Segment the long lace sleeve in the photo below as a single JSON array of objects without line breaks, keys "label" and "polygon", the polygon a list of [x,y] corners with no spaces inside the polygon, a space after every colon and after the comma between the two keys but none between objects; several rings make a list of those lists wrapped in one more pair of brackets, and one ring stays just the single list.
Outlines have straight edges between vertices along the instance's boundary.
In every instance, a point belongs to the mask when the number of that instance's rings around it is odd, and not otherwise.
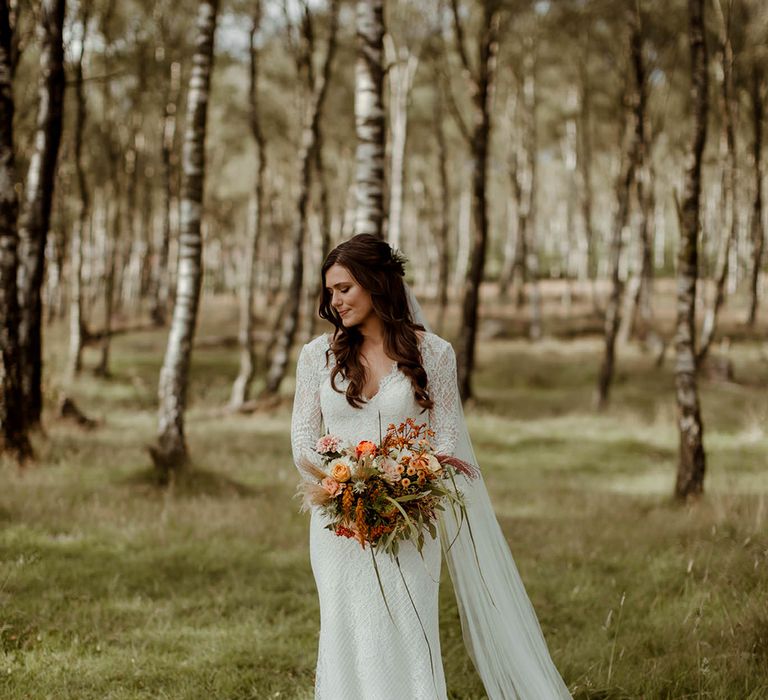
[{"label": "long lace sleeve", "polygon": [[293,460],[304,481],[312,480],[310,476],[301,466],[302,457],[314,461],[316,456],[313,449],[321,433],[322,421],[319,392],[321,376],[318,343],[314,341],[303,346],[297,362],[296,385],[291,422],[291,436]]},{"label": "long lace sleeve", "polygon": [[434,404],[429,414],[430,426],[435,433],[434,438],[434,449],[439,454],[454,454],[456,447],[459,427],[461,402],[458,390],[455,353],[450,343],[443,341],[440,347],[436,348],[436,354],[433,365],[428,372],[430,396]]}]

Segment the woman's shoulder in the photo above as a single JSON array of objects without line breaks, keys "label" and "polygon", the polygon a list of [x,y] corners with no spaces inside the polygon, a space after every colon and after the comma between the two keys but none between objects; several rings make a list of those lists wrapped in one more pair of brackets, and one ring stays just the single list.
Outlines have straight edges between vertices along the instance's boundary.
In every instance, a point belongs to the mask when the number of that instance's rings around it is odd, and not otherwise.
[{"label": "woman's shoulder", "polygon": [[304,347],[310,350],[310,351],[325,350],[330,347],[331,335],[324,333],[317,336],[310,341],[306,343]]},{"label": "woman's shoulder", "polygon": [[420,338],[420,343],[423,355],[430,355],[434,357],[439,357],[452,348],[451,343],[435,333],[428,331],[416,331]]},{"label": "woman's shoulder", "polygon": [[326,353],[330,346],[330,336],[327,334],[321,334],[305,344],[302,348],[301,353],[305,358],[319,365],[325,365],[326,357]]}]

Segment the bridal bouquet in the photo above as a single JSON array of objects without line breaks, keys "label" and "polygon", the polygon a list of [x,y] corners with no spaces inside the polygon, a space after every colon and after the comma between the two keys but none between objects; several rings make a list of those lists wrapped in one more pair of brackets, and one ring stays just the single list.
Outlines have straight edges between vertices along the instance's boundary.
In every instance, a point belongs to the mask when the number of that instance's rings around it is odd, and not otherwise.
[{"label": "bridal bouquet", "polygon": [[437,512],[449,506],[465,514],[463,498],[455,483],[454,476],[459,472],[473,479],[478,474],[473,466],[454,457],[435,453],[430,440],[435,434],[424,424],[417,424],[410,418],[398,426],[391,424],[378,444],[365,440],[355,445],[345,444],[336,436],[327,434],[320,438],[315,447],[322,467],[305,459],[303,466],[317,481],[300,483],[299,489],[303,496],[303,509],[318,505],[330,523],[326,527],[340,536],[356,539],[365,550],[367,544],[374,550],[388,553],[396,559],[400,540],[411,539],[421,553],[426,530],[433,539],[437,536],[436,525]]}]

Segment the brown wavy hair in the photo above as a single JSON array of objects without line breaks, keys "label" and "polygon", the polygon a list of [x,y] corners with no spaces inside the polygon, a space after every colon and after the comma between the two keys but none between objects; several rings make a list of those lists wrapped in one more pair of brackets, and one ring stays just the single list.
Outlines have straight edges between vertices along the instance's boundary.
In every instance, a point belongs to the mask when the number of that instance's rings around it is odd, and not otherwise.
[{"label": "brown wavy hair", "polygon": [[362,392],[367,376],[360,354],[363,336],[357,327],[345,328],[336,309],[331,304],[331,293],[326,286],[326,273],[332,265],[337,264],[347,269],[356,282],[370,293],[374,311],[383,323],[385,354],[397,362],[398,369],[410,379],[416,402],[426,410],[434,406],[427,389],[427,378],[419,347],[417,332],[426,330],[422,325],[414,323],[409,308],[403,279],[405,258],[398,252],[393,252],[388,243],[370,234],[359,234],[340,244],[329,253],[321,268],[322,292],[319,308],[319,315],[333,324],[334,332],[329,351],[335,356],[336,363],[331,372],[331,385],[335,391],[342,393],[336,385],[337,376],[350,380],[345,394],[348,404],[359,409],[366,401]]}]

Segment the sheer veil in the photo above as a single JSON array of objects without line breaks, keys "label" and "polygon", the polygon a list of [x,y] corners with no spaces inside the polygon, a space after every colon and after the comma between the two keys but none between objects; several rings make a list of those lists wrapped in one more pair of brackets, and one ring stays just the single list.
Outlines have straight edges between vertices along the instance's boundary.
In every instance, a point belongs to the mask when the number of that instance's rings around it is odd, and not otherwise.
[{"label": "sheer veil", "polygon": [[[497,520],[481,473],[476,480],[457,475],[457,484],[465,497],[467,517],[463,524],[456,514],[447,511],[440,520],[441,541],[456,595],[465,645],[485,688],[490,700],[570,700],[571,695],[552,661],[541,629],[506,541]],[[477,462],[460,403],[457,412],[458,435],[455,456],[476,466]],[[410,287],[405,285],[412,318],[429,330],[424,314]]]}]

